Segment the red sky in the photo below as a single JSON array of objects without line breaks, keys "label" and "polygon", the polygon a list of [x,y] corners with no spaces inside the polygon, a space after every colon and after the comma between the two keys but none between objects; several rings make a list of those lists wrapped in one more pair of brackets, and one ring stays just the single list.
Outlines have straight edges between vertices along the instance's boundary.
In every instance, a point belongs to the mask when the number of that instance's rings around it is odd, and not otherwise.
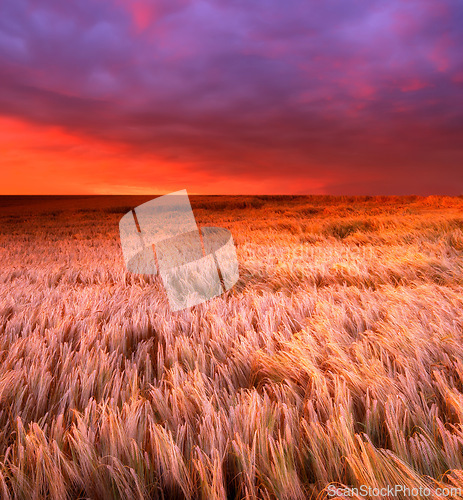
[{"label": "red sky", "polygon": [[191,193],[216,193],[451,194],[463,194],[463,4],[458,0],[392,0],[384,3],[367,0],[293,0],[289,3],[278,0],[135,0],[4,0],[0,7],[0,194],[159,194],[185,188]]}]

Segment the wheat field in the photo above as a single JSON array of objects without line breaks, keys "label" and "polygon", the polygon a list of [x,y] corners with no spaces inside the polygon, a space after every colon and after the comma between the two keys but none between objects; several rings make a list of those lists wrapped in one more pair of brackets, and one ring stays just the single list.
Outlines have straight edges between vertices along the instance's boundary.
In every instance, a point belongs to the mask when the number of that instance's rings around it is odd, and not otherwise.
[{"label": "wheat field", "polygon": [[[283,499],[336,498],[329,494],[329,485],[378,488],[393,484],[431,488],[431,498],[444,498],[436,488],[449,488],[446,497],[463,499],[463,411],[463,197],[338,197],[320,196],[190,197],[199,225],[215,225],[232,230],[240,266],[240,279],[233,289],[210,302],[171,314],[159,277],[130,274],[124,269],[117,224],[124,213],[152,197],[101,197],[0,197],[0,499]],[[355,494],[348,498],[381,498],[385,496]]]}]

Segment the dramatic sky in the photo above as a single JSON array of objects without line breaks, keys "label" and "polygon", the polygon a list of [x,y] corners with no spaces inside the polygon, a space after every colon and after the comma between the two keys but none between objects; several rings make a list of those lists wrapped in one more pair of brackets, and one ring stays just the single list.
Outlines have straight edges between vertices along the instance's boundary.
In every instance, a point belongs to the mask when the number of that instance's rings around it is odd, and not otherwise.
[{"label": "dramatic sky", "polygon": [[163,193],[185,188],[191,193],[230,193],[463,194],[463,0],[0,0],[0,194]]}]

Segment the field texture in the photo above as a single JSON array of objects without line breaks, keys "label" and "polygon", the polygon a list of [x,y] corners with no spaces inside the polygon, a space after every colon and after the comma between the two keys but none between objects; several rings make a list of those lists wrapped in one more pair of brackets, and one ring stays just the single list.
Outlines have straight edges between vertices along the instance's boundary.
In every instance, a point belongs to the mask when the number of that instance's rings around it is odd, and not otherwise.
[{"label": "field texture", "polygon": [[[152,197],[55,198],[0,198],[0,499],[40,499],[280,499],[328,498],[329,484],[380,487],[391,485],[463,488],[463,198],[429,197],[191,197],[198,224],[226,227],[234,234],[240,266],[240,281],[229,293],[188,310],[171,313],[159,278],[126,273],[119,243],[118,221],[125,212]],[[463,498],[455,491],[450,498]]]}]

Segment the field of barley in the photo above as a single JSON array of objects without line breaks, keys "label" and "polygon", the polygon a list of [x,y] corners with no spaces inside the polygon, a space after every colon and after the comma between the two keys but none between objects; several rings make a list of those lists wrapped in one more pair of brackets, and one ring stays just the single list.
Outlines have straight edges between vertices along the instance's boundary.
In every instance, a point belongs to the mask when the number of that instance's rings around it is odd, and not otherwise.
[{"label": "field of barley", "polygon": [[[448,488],[447,498],[463,498],[463,197],[338,197],[318,196],[190,197],[198,224],[230,228],[236,244],[241,279],[230,292],[190,309],[171,314],[160,278],[129,273],[124,268],[117,223],[128,210],[153,197],[111,196],[103,197],[0,197],[0,499],[129,499],[330,499],[329,485],[378,488],[397,484],[431,489],[431,498],[444,498],[436,488]],[[357,494],[348,498],[381,498],[385,496]]]}]

